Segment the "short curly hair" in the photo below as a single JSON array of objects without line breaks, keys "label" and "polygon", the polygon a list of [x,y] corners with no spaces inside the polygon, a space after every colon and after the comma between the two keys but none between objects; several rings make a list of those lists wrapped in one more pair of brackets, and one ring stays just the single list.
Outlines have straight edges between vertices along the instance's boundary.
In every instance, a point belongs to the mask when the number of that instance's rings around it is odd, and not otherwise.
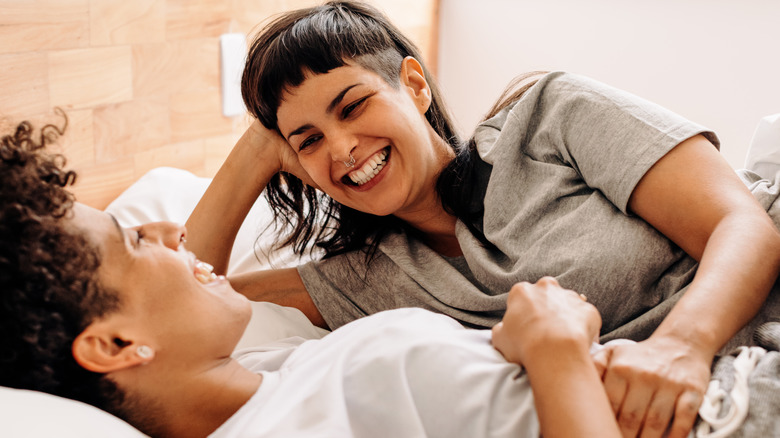
[{"label": "short curly hair", "polygon": [[101,261],[98,251],[85,237],[67,229],[63,220],[71,213],[75,198],[64,188],[75,181],[76,173],[64,170],[65,158],[61,155],[47,153],[45,146],[64,133],[68,118],[60,111],[66,122],[62,128],[50,124],[43,127],[36,138],[34,129],[28,121],[17,126],[14,134],[0,138],[0,264],[0,386],[36,390],[85,402],[117,415],[124,397],[115,384],[103,375],[87,371],[76,363],[71,350],[74,339],[95,319],[117,309],[119,305],[118,295],[100,286],[96,273]]}]

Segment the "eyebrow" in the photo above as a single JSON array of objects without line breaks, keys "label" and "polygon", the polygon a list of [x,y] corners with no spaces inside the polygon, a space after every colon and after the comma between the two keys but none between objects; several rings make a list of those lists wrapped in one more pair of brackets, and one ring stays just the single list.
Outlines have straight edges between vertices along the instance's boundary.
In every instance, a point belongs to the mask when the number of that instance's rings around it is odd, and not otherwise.
[{"label": "eyebrow", "polygon": [[[347,86],[343,89],[329,104],[326,109],[326,114],[331,114],[334,110],[342,101],[347,93],[353,88],[361,84],[362,83],[358,83]],[[292,137],[300,134],[312,128],[314,126],[310,124],[305,124],[296,129],[290,133],[287,137],[288,141]]]}]

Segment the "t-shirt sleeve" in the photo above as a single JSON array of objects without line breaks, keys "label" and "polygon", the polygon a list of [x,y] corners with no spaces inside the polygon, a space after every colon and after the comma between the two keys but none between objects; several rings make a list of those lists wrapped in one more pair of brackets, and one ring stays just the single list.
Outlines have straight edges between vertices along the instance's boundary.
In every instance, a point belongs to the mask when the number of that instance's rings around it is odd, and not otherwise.
[{"label": "t-shirt sleeve", "polygon": [[380,251],[368,264],[364,252],[356,251],[331,257],[327,259],[309,262],[297,268],[305,287],[330,329],[335,329],[349,322],[380,311],[400,307],[397,296],[393,292],[397,279],[392,278],[398,271]]},{"label": "t-shirt sleeve", "polygon": [[359,318],[385,310],[409,307],[418,307],[449,315],[465,325],[472,327],[491,327],[499,321],[504,312],[506,299],[503,293],[495,294],[472,283],[464,274],[425,245],[402,233],[386,236],[374,256],[368,261],[363,251],[356,251],[309,263],[298,267],[298,271],[309,294],[329,327],[333,329]]},{"label": "t-shirt sleeve", "polygon": [[542,148],[525,151],[530,154],[538,154],[540,160],[550,159],[543,154],[557,152],[558,157],[577,171],[588,186],[600,190],[613,204],[626,214],[629,198],[637,183],[653,165],[678,144],[698,134],[703,134],[718,148],[719,142],[715,134],[698,124],[692,122],[665,108],[626,92],[578,75],[556,72],[543,77],[512,110],[508,115],[507,124],[528,127],[523,136],[527,144],[554,146],[558,151],[547,151]]}]

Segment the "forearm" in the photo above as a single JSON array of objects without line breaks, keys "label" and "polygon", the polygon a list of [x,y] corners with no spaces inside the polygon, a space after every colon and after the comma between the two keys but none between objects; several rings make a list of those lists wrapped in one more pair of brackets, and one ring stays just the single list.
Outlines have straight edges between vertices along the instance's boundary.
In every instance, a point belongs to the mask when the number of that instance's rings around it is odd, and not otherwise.
[{"label": "forearm", "polygon": [[306,289],[300,276],[295,268],[289,268],[264,271],[258,271],[230,277],[230,282],[234,289],[251,300],[269,302],[284,306],[294,307],[302,311],[307,318],[315,325],[322,328],[328,328],[325,322]]},{"label": "forearm", "polygon": [[572,437],[576,436],[587,437],[621,437],[620,432],[599,376],[587,350],[580,344],[555,348],[551,346],[540,349],[524,364],[533,390],[535,403],[541,427],[542,434],[545,438],[556,437]]},{"label": "forearm", "polygon": [[629,208],[678,245],[700,263],[696,276],[683,297],[652,336],[658,338],[667,337],[682,340],[684,345],[713,354],[758,311],[780,269],[780,234],[762,207],[708,140],[699,135],[682,142],[652,166],[636,186],[629,201]]},{"label": "forearm", "polygon": [[701,351],[713,355],[743,326],[757,313],[765,300],[780,271],[780,235],[771,220],[761,210],[751,214],[742,213],[725,217],[713,231],[708,240],[695,277],[684,297],[680,300],[656,331],[653,336],[666,336],[685,340]]},{"label": "forearm", "polygon": [[187,248],[195,253],[200,259],[213,265],[216,273],[222,274],[226,272],[232,247],[237,233],[247,214],[268,183],[270,179],[279,169],[272,161],[263,156],[263,144],[272,141],[263,138],[262,134],[250,127],[237,143],[221,167],[186,223],[188,232],[187,241]]}]

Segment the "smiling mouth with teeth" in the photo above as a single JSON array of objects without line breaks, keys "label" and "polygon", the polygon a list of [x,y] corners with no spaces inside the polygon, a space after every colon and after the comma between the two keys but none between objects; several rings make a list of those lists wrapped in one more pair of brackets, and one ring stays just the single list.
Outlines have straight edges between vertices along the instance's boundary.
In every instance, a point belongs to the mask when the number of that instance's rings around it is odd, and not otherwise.
[{"label": "smiling mouth with teeth", "polygon": [[218,279],[218,277],[213,271],[213,266],[207,263],[198,260],[195,264],[194,271],[194,276],[199,282],[203,284],[207,284],[212,282]]},{"label": "smiling mouth with teeth", "polygon": [[360,186],[365,184],[371,180],[382,170],[386,163],[389,152],[389,146],[370,157],[361,168],[351,172],[348,175],[349,180],[356,185]]}]

